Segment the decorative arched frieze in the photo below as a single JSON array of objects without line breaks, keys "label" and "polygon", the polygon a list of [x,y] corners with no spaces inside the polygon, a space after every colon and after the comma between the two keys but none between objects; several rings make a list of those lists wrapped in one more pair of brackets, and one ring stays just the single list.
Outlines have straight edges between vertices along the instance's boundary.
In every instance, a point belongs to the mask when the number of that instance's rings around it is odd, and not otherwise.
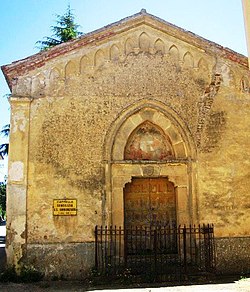
[{"label": "decorative arched frieze", "polygon": [[79,67],[78,63],[73,61],[70,61],[66,64],[65,69],[65,77],[68,78],[75,76],[79,74]]},{"label": "decorative arched frieze", "polygon": [[98,67],[104,65],[106,61],[105,55],[103,51],[104,50],[99,49],[101,50],[99,50],[95,53],[94,60],[94,65]]},{"label": "decorative arched frieze", "polygon": [[203,57],[198,61],[198,66],[197,66],[200,72],[201,71],[207,72],[209,69],[208,63],[205,61]]},{"label": "decorative arched frieze", "polygon": [[125,54],[127,55],[134,52],[134,48],[136,48],[136,46],[135,41],[131,38],[127,38],[125,42]]},{"label": "decorative arched frieze", "polygon": [[154,46],[154,48],[157,53],[159,53],[164,54],[165,52],[165,45],[163,41],[159,38],[155,41]]},{"label": "decorative arched frieze", "polygon": [[36,96],[37,95],[41,96],[45,94],[46,82],[46,78],[44,74],[43,73],[39,73],[39,74],[33,77],[32,80],[32,96]]},{"label": "decorative arched frieze", "polygon": [[117,45],[112,45],[110,49],[110,60],[113,61],[117,61],[119,60],[120,52],[119,47],[118,49]]},{"label": "decorative arched frieze", "polygon": [[49,88],[50,94],[59,94],[59,92],[63,90],[64,84],[64,78],[62,76],[60,69],[56,67],[55,67],[50,71],[49,78]]},{"label": "decorative arched frieze", "polygon": [[12,90],[12,94],[22,96],[27,96],[31,95],[32,85],[32,78],[29,76],[22,76],[18,78]]},{"label": "decorative arched frieze", "polygon": [[82,74],[86,71],[88,71],[88,69],[90,66],[91,65],[90,60],[87,56],[83,56],[80,61],[80,73]]},{"label": "decorative arched frieze", "polygon": [[52,68],[50,72],[49,77],[50,82],[52,82],[52,83],[56,81],[57,80],[59,80],[61,76],[60,71],[57,67],[53,67],[55,68]]},{"label": "decorative arched frieze", "polygon": [[178,48],[174,45],[172,45],[169,49],[169,54],[171,57],[172,58],[177,61],[179,60],[179,52]]},{"label": "decorative arched frieze", "polygon": [[245,93],[249,93],[250,91],[249,85],[249,81],[248,77],[244,76],[241,78],[240,84],[241,92]]},{"label": "decorative arched frieze", "polygon": [[214,65],[213,70],[214,75],[220,75],[221,83],[223,82],[224,85],[229,87],[232,82],[232,71],[230,65],[224,62],[220,61],[219,61]]},{"label": "decorative arched frieze", "polygon": [[150,46],[150,39],[147,33],[143,32],[139,37],[139,47],[141,51],[145,52],[149,52]]},{"label": "decorative arched frieze", "polygon": [[231,70],[230,69],[229,76],[229,86],[234,87],[236,86],[236,78],[235,73]]},{"label": "decorative arched frieze", "polygon": [[187,68],[193,68],[194,66],[194,60],[193,56],[190,52],[186,52],[183,57],[183,66]]}]

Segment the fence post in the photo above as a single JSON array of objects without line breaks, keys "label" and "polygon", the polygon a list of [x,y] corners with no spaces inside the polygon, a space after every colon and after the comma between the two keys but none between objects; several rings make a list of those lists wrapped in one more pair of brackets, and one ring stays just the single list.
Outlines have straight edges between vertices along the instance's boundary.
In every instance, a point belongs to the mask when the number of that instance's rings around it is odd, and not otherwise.
[{"label": "fence post", "polygon": [[98,267],[98,227],[96,224],[95,229],[95,268],[97,271]]},{"label": "fence post", "polygon": [[116,237],[117,233],[117,229],[115,224],[114,237],[114,263],[113,261],[115,272],[118,270],[116,270],[117,260],[117,239]]},{"label": "fence post", "polygon": [[127,256],[128,242],[128,238],[127,240],[128,234],[127,229],[124,225],[124,265],[126,269],[127,265]]},{"label": "fence post", "polygon": [[214,226],[215,225],[211,224],[211,244],[212,260],[212,270],[214,270],[215,272],[216,268],[216,251],[215,247],[214,234]]},{"label": "fence post", "polygon": [[208,223],[207,227],[204,223],[203,225],[204,239],[204,248],[205,264],[205,268],[206,272],[209,272],[211,268],[211,263],[212,259],[211,252],[211,243],[212,245],[210,234],[210,227]]},{"label": "fence post", "polygon": [[[124,266],[131,268],[131,272],[140,273],[144,274],[149,271],[153,281],[161,279],[170,273],[179,273],[187,276],[190,272],[211,271],[215,268],[216,262],[216,256],[214,238],[214,229],[213,225],[207,224],[197,226],[183,226],[175,227],[174,231],[167,229],[164,225],[164,229],[149,227],[144,229],[136,227],[134,230],[132,226],[123,229],[111,226],[110,228],[96,225],[94,230],[95,244],[95,268],[102,274],[111,275],[124,268]],[[176,242],[172,242],[174,235]],[[172,247],[177,244],[176,249]],[[196,253],[192,254],[193,250]]]},{"label": "fence post", "polygon": [[184,259],[183,257],[184,263],[184,270],[186,274],[187,271],[187,256],[186,241],[186,225],[184,225],[183,232],[183,251]]},{"label": "fence post", "polygon": [[157,231],[158,230],[154,229],[154,280],[156,280],[157,274]]}]

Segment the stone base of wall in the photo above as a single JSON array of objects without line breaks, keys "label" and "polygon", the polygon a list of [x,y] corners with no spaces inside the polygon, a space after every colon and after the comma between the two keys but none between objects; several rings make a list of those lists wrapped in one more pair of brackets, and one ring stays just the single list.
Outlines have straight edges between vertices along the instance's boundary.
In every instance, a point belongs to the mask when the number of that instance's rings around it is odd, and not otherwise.
[{"label": "stone base of wall", "polygon": [[94,243],[76,243],[66,244],[62,243],[60,244],[28,244],[27,249],[27,253],[24,261],[22,262],[28,266],[33,267],[39,271],[44,273],[46,278],[53,278],[76,279],[81,279],[85,278],[94,266],[95,262],[95,247]]},{"label": "stone base of wall", "polygon": [[231,238],[215,238],[215,244],[217,256],[217,272],[223,274],[243,274],[250,273],[250,237],[235,237]]},{"label": "stone base of wall", "polygon": [[[23,263],[36,269],[44,273],[46,278],[52,278],[79,279],[85,278],[94,266],[95,262],[95,245],[93,241],[92,243],[75,243],[41,244],[28,244],[27,249],[27,254]],[[243,237],[231,238],[215,238],[215,243],[217,258],[217,273],[222,274],[244,274],[250,272],[250,237]]]}]

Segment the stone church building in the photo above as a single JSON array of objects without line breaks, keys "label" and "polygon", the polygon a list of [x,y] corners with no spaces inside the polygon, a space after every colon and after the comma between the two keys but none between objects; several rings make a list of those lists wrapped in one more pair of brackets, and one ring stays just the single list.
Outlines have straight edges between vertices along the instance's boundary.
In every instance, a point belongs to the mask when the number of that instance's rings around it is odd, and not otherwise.
[{"label": "stone church building", "polygon": [[[217,271],[223,273],[234,273],[249,272],[250,266],[250,138],[250,95],[248,61],[246,57],[158,18],[143,11],[87,34],[79,38],[2,67],[3,72],[11,91],[11,123],[7,211],[7,236],[6,251],[9,266],[29,265],[39,269],[47,275],[63,275],[70,278],[78,278],[93,267],[95,255],[94,230],[96,225],[115,225],[123,228],[130,224],[148,225],[160,222],[164,225],[174,225],[213,223],[217,260]],[[150,200],[142,195],[144,191],[150,195]],[[152,211],[151,222],[146,216]]]}]

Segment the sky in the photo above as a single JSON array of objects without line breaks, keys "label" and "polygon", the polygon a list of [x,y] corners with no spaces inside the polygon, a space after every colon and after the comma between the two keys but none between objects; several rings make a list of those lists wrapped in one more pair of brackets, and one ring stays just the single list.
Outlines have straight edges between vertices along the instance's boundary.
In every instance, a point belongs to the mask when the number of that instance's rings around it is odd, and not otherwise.
[{"label": "sky", "polygon": [[[247,55],[243,16],[241,0],[132,0],[119,1],[117,0],[0,0],[0,66],[8,64],[14,61],[19,60],[37,53],[39,50],[36,46],[36,42],[46,36],[51,36],[51,26],[55,25],[56,15],[63,15],[69,3],[75,17],[76,23],[80,25],[80,31],[87,33],[117,21],[138,12],[142,9],[146,9],[148,13],[152,14],[182,28],[192,32],[200,36],[244,55]],[[10,114],[10,110],[6,95],[10,93],[9,89],[2,73],[0,71],[0,130],[5,125],[9,123]],[[6,173],[7,159],[0,161],[0,182]],[[5,142],[4,138],[0,137],[0,144]]]}]

